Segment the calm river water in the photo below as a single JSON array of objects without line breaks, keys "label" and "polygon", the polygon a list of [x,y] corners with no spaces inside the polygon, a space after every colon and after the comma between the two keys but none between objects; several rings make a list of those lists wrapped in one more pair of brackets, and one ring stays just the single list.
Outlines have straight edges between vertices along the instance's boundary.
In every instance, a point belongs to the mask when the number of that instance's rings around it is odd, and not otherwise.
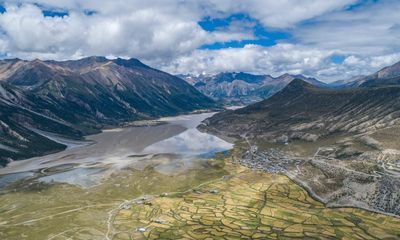
[{"label": "calm river water", "polygon": [[21,179],[40,175],[39,181],[50,182],[63,182],[80,185],[86,187],[94,184],[106,176],[128,167],[140,170],[151,164],[155,166],[155,170],[165,174],[172,174],[201,166],[201,162],[218,152],[229,150],[233,145],[215,136],[200,132],[196,128],[202,121],[216,113],[203,113],[201,114],[181,115],[176,117],[162,118],[160,120],[167,123],[161,125],[110,129],[96,135],[89,136],[85,139],[92,143],[72,147],[61,152],[41,157],[37,157],[25,160],[12,162],[7,167],[0,169],[0,187]]}]

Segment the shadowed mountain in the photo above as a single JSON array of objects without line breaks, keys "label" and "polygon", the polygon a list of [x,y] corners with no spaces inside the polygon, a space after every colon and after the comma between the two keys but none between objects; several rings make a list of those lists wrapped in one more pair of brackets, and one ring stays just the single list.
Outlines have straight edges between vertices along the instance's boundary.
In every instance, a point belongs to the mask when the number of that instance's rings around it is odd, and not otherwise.
[{"label": "shadowed mountain", "polygon": [[246,144],[241,145],[246,147],[238,161],[245,166],[269,172],[282,172],[308,190],[310,194],[331,206],[353,206],[393,214],[400,216],[399,198],[400,184],[400,146],[399,142],[400,122],[400,86],[361,87],[337,90],[317,87],[296,78],[284,89],[268,99],[234,111],[221,112],[204,121],[198,128],[224,137],[238,139]]},{"label": "shadowed mountain", "polygon": [[246,136],[250,138],[256,138],[274,142],[279,141],[288,141],[292,139],[301,139],[314,141],[322,136],[341,131],[350,132],[365,132],[380,127],[388,126],[400,122],[400,86],[379,88],[363,88],[340,90],[336,90],[316,87],[300,79],[295,79],[284,89],[268,99],[234,111],[226,111],[215,115],[204,122],[203,129],[223,135],[239,138]]},{"label": "shadowed mountain", "polygon": [[296,78],[298,78],[315,85],[323,87],[328,85],[313,78],[309,78],[301,75],[295,75],[285,74],[275,78],[269,75],[255,75],[241,72],[237,73],[233,72],[228,72],[226,73],[220,73],[212,76],[202,75],[197,76],[187,75],[181,75],[180,77],[197,88],[200,91],[214,100],[230,105],[240,105],[252,103],[266,99],[282,89],[291,81]]},{"label": "shadowed mountain", "polygon": [[[50,149],[55,150],[48,144],[39,144],[46,141],[43,137],[28,129],[36,129],[47,131],[65,136],[78,138],[83,135],[97,132],[105,126],[116,125],[127,121],[179,114],[201,109],[212,108],[217,105],[213,101],[179,78],[147,66],[136,59],[121,59],[109,60],[103,57],[90,57],[74,61],[25,61],[17,59],[0,61],[0,120],[3,124],[3,130],[1,135],[3,146],[0,150],[13,149],[12,154],[0,154],[4,164],[5,158],[17,159],[46,152]],[[22,136],[19,140],[10,135]],[[51,145],[57,145],[57,149],[61,148],[54,141]],[[25,145],[21,143],[23,137]],[[6,131],[13,134],[4,134]],[[31,146],[35,145],[34,152]]]}]

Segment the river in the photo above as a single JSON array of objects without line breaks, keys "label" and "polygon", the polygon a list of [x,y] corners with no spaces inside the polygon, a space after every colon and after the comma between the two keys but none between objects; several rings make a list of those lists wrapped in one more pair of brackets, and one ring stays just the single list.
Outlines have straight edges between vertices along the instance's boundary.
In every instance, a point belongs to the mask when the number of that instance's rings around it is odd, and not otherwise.
[{"label": "river", "polygon": [[202,166],[201,162],[217,152],[225,151],[231,149],[233,145],[215,136],[200,132],[196,128],[202,121],[216,113],[202,113],[198,114],[184,115],[158,119],[165,124],[149,126],[120,128],[105,130],[101,133],[86,137],[86,143],[76,144],[62,152],[10,163],[7,167],[0,169],[0,187],[4,187],[10,183],[26,178],[31,178],[45,182],[61,182],[79,185],[85,187],[90,187],[110,175],[125,168],[133,168],[141,170],[150,165],[157,171],[164,174],[173,174]]}]

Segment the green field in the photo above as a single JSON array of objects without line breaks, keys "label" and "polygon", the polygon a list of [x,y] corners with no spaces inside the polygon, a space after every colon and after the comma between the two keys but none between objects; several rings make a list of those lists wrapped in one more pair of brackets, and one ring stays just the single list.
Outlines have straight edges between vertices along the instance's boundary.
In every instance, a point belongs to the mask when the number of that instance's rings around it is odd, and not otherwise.
[{"label": "green field", "polygon": [[[232,171],[232,175],[211,183],[204,185],[184,194],[167,197],[156,197],[147,204],[135,204],[129,209],[120,210],[114,220],[113,230],[110,235],[115,239],[257,239],[305,239],[309,238],[328,239],[400,239],[400,220],[395,218],[354,208],[327,208],[321,203],[310,198],[304,190],[283,175],[275,175],[255,172],[239,167]],[[132,231],[134,229],[143,231]]]},{"label": "green field", "polygon": [[151,166],[142,171],[126,169],[110,177],[97,186],[86,189],[71,185],[58,183],[49,185],[38,184],[28,185],[21,182],[11,187],[0,195],[0,239],[27,239],[31,240],[40,239],[56,240],[77,239],[212,239],[296,239],[312,238],[325,239],[400,239],[400,219],[355,208],[328,208],[308,196],[307,192],[283,175],[255,172],[240,166],[233,165],[228,158],[208,161],[205,168],[170,176],[157,173]]}]

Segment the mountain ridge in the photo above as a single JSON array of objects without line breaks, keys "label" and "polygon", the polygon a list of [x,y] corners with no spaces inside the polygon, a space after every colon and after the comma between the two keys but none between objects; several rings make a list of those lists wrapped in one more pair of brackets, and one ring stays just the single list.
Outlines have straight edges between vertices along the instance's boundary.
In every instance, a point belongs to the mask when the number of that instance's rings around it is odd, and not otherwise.
[{"label": "mountain ridge", "polygon": [[243,165],[255,169],[274,173],[281,172],[308,190],[310,194],[332,207],[347,206],[360,207],[375,211],[379,211],[400,216],[398,192],[400,191],[399,170],[400,145],[397,143],[400,129],[400,85],[338,89],[319,88],[301,80],[297,79],[268,99],[239,109],[221,112],[203,121],[199,129],[236,142],[243,147],[243,152],[238,161]]},{"label": "mountain ridge", "polygon": [[347,80],[340,80],[332,83],[331,85],[337,88],[344,88],[367,87],[374,87],[386,85],[395,85],[400,84],[400,61],[388,66],[384,67],[374,73],[364,76],[356,76]]},{"label": "mountain ridge", "polygon": [[[255,129],[250,128],[259,122],[265,129],[271,132],[275,129],[271,126],[279,126],[278,130],[275,134],[265,136],[269,139],[280,137],[285,131],[289,132],[303,124],[311,124],[307,127],[311,130],[321,123],[326,131],[322,134],[328,134],[331,132],[343,130],[366,131],[368,127],[358,128],[356,123],[350,123],[357,120],[358,116],[361,120],[367,113],[359,113],[360,116],[350,114],[354,108],[371,104],[385,104],[385,108],[391,108],[394,112],[399,103],[396,99],[400,97],[400,86],[392,86],[376,88],[361,88],[337,90],[335,89],[319,88],[300,79],[296,79],[279,92],[267,99],[236,110],[219,113],[207,120],[206,125],[210,125],[213,130],[217,131],[223,131],[223,124],[224,118],[229,118],[229,125],[225,126],[229,129],[234,126],[234,122],[244,122],[244,119],[250,121],[247,128],[240,124],[241,128],[226,132],[235,132],[235,136],[240,136],[247,132],[248,133]],[[341,124],[334,121],[341,118],[345,122]],[[388,106],[388,102],[394,103],[394,106]],[[378,106],[370,109],[366,108],[370,112]],[[334,114],[338,114],[343,117],[335,117]],[[308,128],[302,127],[302,132]],[[370,127],[372,128],[374,124],[371,123]],[[386,116],[382,115],[380,117],[384,118]],[[326,117],[331,119],[322,119]],[[382,113],[382,109],[378,112]]]},{"label": "mountain ridge", "polygon": [[[80,138],[85,135],[99,132],[103,127],[119,125],[124,122],[143,119],[149,119],[191,112],[195,110],[217,108],[217,104],[184,81],[172,75],[150,67],[135,59],[118,59],[110,60],[103,57],[90,57],[77,60],[59,61],[45,61],[37,60],[29,61],[16,59],[0,61],[0,102],[2,106],[0,113],[0,121],[8,126],[6,131],[14,134],[4,134],[0,137],[6,146],[22,151],[10,153],[2,149],[0,162],[4,165],[6,161],[34,156],[44,147],[37,145],[37,151],[31,151],[22,146],[28,145],[12,135],[25,135],[25,140],[31,143],[40,138],[38,134],[30,130],[36,128],[43,131],[51,130],[55,133],[69,137]],[[68,129],[70,134],[56,129]],[[42,122],[46,122],[45,126]]]},{"label": "mountain ridge", "polygon": [[213,75],[201,75],[197,76],[187,75],[180,75],[180,77],[198,89],[198,90],[216,101],[229,105],[236,105],[234,104],[244,105],[263,100],[271,96],[286,86],[292,80],[298,78],[322,87],[328,87],[328,85],[313,78],[306,77],[302,75],[296,75],[284,74],[277,77],[273,77],[270,75],[257,75],[241,72],[224,72]]}]

